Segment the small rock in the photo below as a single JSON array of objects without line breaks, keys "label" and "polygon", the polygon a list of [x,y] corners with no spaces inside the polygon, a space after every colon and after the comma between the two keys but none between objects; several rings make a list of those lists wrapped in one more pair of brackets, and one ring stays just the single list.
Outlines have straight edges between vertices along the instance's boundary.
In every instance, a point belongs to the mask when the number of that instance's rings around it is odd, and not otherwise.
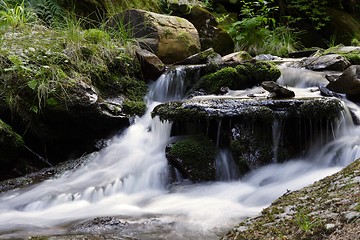
[{"label": "small rock", "polygon": [[294,92],[283,87],[272,81],[265,81],[261,83],[261,86],[266,90],[270,92],[271,96],[271,98],[290,98],[295,97],[295,93]]},{"label": "small rock", "polygon": [[334,224],[326,224],[325,227],[328,231],[329,230],[335,228],[336,225]]},{"label": "small rock", "polygon": [[143,73],[145,79],[154,80],[156,79],[163,73],[165,69],[165,65],[156,55],[149,51],[144,49],[138,48],[136,50],[136,55],[139,60],[141,64],[142,73]]},{"label": "small rock", "polygon": [[348,223],[349,222],[350,222],[355,219],[360,217],[360,212],[356,212],[350,211],[352,212],[346,212],[345,215],[344,215]]}]

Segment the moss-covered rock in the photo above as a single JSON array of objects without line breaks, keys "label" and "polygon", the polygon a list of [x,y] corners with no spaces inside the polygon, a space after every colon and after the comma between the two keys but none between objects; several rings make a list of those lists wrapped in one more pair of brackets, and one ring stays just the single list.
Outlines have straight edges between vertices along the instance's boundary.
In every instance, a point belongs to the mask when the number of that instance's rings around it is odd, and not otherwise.
[{"label": "moss-covered rock", "polygon": [[238,73],[235,68],[231,67],[226,67],[214,73],[209,74],[201,78],[198,83],[194,88],[197,90],[202,89],[206,91],[206,93],[213,94],[219,93],[221,88],[224,87],[228,87],[232,89],[236,89],[236,83],[239,81],[240,77]]},{"label": "moss-covered rock", "polygon": [[346,46],[340,45],[327,49],[321,54],[338,54],[345,58],[353,65],[360,65],[360,47],[358,46]]},{"label": "moss-covered rock", "polygon": [[188,20],[193,23],[199,33],[200,40],[201,46],[201,50],[205,50],[209,48],[213,48],[215,52],[219,53],[221,55],[225,55],[233,52],[234,48],[234,42],[231,37],[218,23],[214,15],[204,8],[198,5],[193,5],[195,6],[189,7],[189,11],[186,12],[182,11],[174,11],[173,14],[180,16]]},{"label": "moss-covered rock", "polygon": [[215,180],[216,170],[215,172],[215,167],[216,149],[215,145],[211,140],[204,136],[189,136],[184,139],[177,142],[168,147],[166,153],[169,163],[179,170],[183,175],[184,177],[189,179],[194,182],[207,181],[211,181]]},{"label": "moss-covered rock", "polygon": [[281,73],[278,67],[274,64],[270,62],[256,61],[254,62],[250,61],[239,64],[235,67],[226,67],[204,76],[195,84],[192,90],[194,91],[202,89],[209,94],[215,94],[219,93],[222,87],[227,87],[233,90],[238,90],[247,88],[255,86],[259,84],[264,81],[276,81],[280,77]]},{"label": "moss-covered rock", "polygon": [[173,63],[186,58],[200,51],[200,42],[198,33],[194,25],[184,18],[155,13],[138,9],[129,9],[111,18],[107,23],[110,28],[121,31],[118,25],[125,26],[130,33],[131,38],[135,38],[142,47],[153,52],[165,63]]}]

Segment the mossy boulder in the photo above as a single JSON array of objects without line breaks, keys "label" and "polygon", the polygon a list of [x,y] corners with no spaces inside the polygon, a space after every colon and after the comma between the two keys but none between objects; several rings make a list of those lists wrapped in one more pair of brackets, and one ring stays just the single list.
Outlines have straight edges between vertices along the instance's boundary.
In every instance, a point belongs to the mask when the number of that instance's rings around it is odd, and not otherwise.
[{"label": "mossy boulder", "polygon": [[245,62],[240,64],[235,67],[226,67],[219,70],[213,73],[204,76],[194,85],[193,89],[194,91],[202,89],[209,94],[215,94],[219,93],[222,87],[226,87],[233,90],[238,90],[247,88],[255,86],[259,84],[264,81],[276,81],[280,77],[281,73],[278,67],[274,64],[270,62],[256,61],[254,62]]},{"label": "mossy boulder", "polygon": [[[130,33],[131,37],[136,39],[139,44],[145,49],[147,49],[153,52],[165,63],[173,63],[186,58],[200,51],[200,44],[198,32],[192,23],[185,19],[180,17],[164,15],[138,9],[129,9],[112,17],[107,23],[107,26],[117,30],[119,25],[125,26]],[[119,29],[119,31],[124,31],[123,29]]]},{"label": "mossy boulder", "polygon": [[215,52],[216,52],[223,56],[232,53],[234,49],[234,42],[229,34],[220,26],[216,20],[215,16],[207,10],[198,5],[193,5],[195,6],[190,7],[188,12],[173,12],[173,14],[180,16],[188,20],[193,23],[199,33],[200,40],[201,46],[201,50],[205,50],[209,48],[213,48]]},{"label": "mossy boulder", "polygon": [[216,174],[215,165],[216,151],[216,147],[213,141],[205,136],[189,136],[167,147],[166,151],[166,155],[168,160],[170,164],[176,168],[184,177],[189,179],[194,182],[209,181],[215,180]]},{"label": "mossy boulder", "polygon": [[352,65],[360,65],[360,47],[358,46],[347,46],[340,45],[333,47],[326,50],[321,54],[336,54],[340,55],[348,60],[351,64]]}]

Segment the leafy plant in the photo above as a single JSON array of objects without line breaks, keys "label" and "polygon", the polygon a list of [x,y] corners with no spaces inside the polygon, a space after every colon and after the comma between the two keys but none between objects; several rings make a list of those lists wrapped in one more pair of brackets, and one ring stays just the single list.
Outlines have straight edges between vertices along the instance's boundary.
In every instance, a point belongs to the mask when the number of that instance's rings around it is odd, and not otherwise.
[{"label": "leafy plant", "polygon": [[26,9],[23,0],[20,4],[16,4],[13,8],[4,1],[0,1],[0,9],[2,9],[0,12],[0,27],[4,27],[9,26],[14,30],[16,28],[20,28],[25,26],[29,21],[34,20],[34,15],[31,9]]},{"label": "leafy plant", "polygon": [[232,24],[228,31],[233,37],[239,50],[245,50],[254,55],[261,53],[269,53],[277,55],[286,55],[289,51],[293,51],[296,47],[297,44],[295,32],[291,28],[279,24],[274,17],[278,10],[278,6],[276,5],[274,0],[267,1],[263,0],[251,1],[247,1],[241,0],[243,7],[241,11],[242,19]]},{"label": "leafy plant", "polygon": [[311,216],[305,208],[299,208],[296,214],[296,220],[297,224],[302,231],[306,233],[309,232],[313,231],[321,225],[321,220],[312,216]]},{"label": "leafy plant", "polygon": [[61,6],[60,6],[56,0],[30,0],[29,3],[30,7],[32,7],[37,15],[42,21],[48,25],[55,25],[64,20],[64,17],[65,13]]},{"label": "leafy plant", "polygon": [[326,7],[329,1],[325,0],[289,0],[287,6],[290,10],[294,12],[292,15],[294,17],[288,18],[290,23],[295,23],[300,21],[301,20],[307,20],[313,25],[316,30],[320,30],[321,28],[325,26],[326,22],[330,20],[329,16],[327,16],[326,11]]}]

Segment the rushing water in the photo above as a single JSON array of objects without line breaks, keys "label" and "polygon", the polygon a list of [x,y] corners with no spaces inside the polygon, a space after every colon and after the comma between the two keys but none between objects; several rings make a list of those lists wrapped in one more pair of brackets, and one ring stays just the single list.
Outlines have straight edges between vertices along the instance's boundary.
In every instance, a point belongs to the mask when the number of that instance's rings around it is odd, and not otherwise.
[{"label": "rushing water", "polygon": [[[170,137],[171,123],[161,123],[157,118],[151,119],[150,112],[159,102],[183,98],[183,91],[178,90],[183,87],[181,80],[183,75],[179,69],[162,76],[151,88],[148,95],[148,111],[122,134],[111,139],[107,147],[97,153],[89,155],[87,161],[80,168],[65,173],[56,179],[48,180],[27,189],[11,191],[0,196],[0,238],[29,235],[66,233],[68,226],[74,223],[101,216],[118,216],[125,221],[138,224],[129,225],[130,232],[119,232],[143,239],[217,239],[242,218],[255,215],[275,199],[290,190],[298,189],[335,172],[360,156],[360,128],[353,125],[349,119],[349,114],[343,114],[342,121],[334,132],[335,140],[303,159],[295,159],[282,164],[276,163],[255,170],[239,181],[237,172],[231,171],[233,164],[227,150],[220,151],[217,161],[219,179],[224,181],[200,184],[189,184],[185,182],[171,185],[168,181],[168,167],[164,152],[165,146],[171,141]],[[274,147],[278,146],[280,136],[274,136]],[[274,123],[274,132],[281,128],[281,123]],[[359,109],[353,103],[352,108]],[[301,89],[304,93],[309,90]],[[287,81],[284,76],[282,81]],[[287,86],[292,86],[288,81]]]}]

